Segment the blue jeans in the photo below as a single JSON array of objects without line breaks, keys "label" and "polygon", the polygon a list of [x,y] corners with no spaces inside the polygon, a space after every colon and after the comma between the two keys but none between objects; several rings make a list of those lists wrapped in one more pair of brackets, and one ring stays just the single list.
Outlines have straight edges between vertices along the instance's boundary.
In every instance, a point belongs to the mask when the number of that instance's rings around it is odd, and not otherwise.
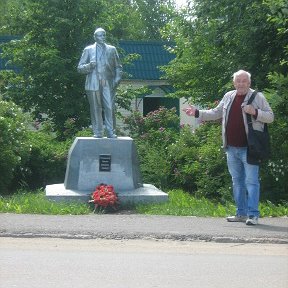
[{"label": "blue jeans", "polygon": [[254,216],[259,217],[259,208],[258,210],[260,192],[259,173],[259,165],[252,165],[247,163],[247,147],[236,147],[228,146],[226,150],[228,169],[230,174],[232,178],[233,188],[233,194],[235,203],[237,207],[236,214],[240,216]]}]

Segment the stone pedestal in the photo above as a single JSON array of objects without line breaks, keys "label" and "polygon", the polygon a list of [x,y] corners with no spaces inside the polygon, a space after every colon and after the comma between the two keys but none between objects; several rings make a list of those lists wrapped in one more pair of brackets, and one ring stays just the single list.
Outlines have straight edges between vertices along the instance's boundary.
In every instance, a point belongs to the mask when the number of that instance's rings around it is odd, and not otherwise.
[{"label": "stone pedestal", "polygon": [[90,137],[77,137],[69,150],[68,160],[64,184],[46,185],[46,195],[49,199],[58,201],[67,200],[74,200],[87,201],[97,185],[102,183],[112,185],[118,195],[120,202],[160,202],[168,200],[168,195],[158,189],[154,186],[149,184],[143,184],[142,182],[137,153],[135,145],[133,141],[130,137],[121,137],[113,139],[103,138],[99,139]]}]

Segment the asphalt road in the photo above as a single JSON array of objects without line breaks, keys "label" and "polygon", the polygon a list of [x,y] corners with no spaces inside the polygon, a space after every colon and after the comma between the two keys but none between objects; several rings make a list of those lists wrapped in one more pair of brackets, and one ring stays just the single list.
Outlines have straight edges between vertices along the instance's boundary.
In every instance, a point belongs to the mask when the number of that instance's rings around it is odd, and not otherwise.
[{"label": "asphalt road", "polygon": [[253,287],[270,288],[274,287],[281,288],[288,288],[288,252],[287,245],[279,244],[240,243],[223,243],[190,241],[154,240],[123,240],[89,239],[85,240],[52,238],[18,238],[0,237],[0,288],[37,288],[49,288],[53,287],[70,288],[78,287],[85,288],[95,287],[112,288],[132,288],[136,287],[145,288],[159,287],[170,288],[197,288],[201,287],[218,288],[234,288]]},{"label": "asphalt road", "polygon": [[143,288],[160,287],[170,288],[187,287],[240,288],[248,286],[266,288],[274,287],[286,288],[288,284],[287,270],[288,266],[288,218],[261,218],[258,226],[248,226],[243,223],[228,223],[224,218],[210,218],[163,216],[153,216],[133,214],[123,215],[113,214],[76,216],[68,215],[63,216],[19,214],[0,214],[0,288],[13,287],[29,288],[44,287],[80,287],[84,288],[93,286],[109,288],[120,287],[139,287]]},{"label": "asphalt road", "polygon": [[166,239],[188,241],[198,241],[230,243],[263,243],[288,244],[288,217],[274,218],[263,218],[259,219],[259,225],[255,226],[248,226],[243,223],[229,223],[223,218],[210,218],[167,216],[156,216],[133,214],[128,215],[108,214],[99,215],[95,214],[76,216],[68,215],[63,216],[19,214],[0,214],[0,237],[40,237],[78,239]]}]

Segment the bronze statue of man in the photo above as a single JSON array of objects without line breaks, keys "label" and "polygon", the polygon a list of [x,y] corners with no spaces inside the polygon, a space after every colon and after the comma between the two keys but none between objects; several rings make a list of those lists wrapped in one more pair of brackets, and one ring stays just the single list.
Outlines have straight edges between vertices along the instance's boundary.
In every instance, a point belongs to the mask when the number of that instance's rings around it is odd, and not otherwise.
[{"label": "bronze statue of man", "polygon": [[[94,33],[95,44],[85,47],[78,65],[78,71],[81,73],[86,74],[85,88],[90,107],[91,120],[94,136],[96,138],[103,138],[104,126],[105,125],[107,136],[109,138],[117,138],[115,131],[115,90],[121,80],[122,68],[116,48],[105,43],[106,38],[106,34],[105,30],[101,28],[97,28]],[[103,119],[103,113],[104,115],[104,122]]]}]

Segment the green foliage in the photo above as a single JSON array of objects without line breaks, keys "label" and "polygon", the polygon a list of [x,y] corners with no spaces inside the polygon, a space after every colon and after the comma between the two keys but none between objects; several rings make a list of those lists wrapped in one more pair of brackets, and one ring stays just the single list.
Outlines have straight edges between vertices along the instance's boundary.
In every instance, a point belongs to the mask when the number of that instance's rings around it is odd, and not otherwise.
[{"label": "green foliage", "polygon": [[200,167],[200,163],[198,161],[198,156],[197,151],[199,143],[197,142],[197,138],[195,134],[191,132],[191,128],[188,126],[182,128],[180,132],[179,138],[176,142],[171,144],[168,149],[169,157],[171,164],[171,170],[170,183],[173,183],[173,187],[180,187],[185,190],[191,192],[196,191],[196,176],[198,172]]},{"label": "green foliage", "polygon": [[[170,163],[165,150],[165,147],[161,146],[158,147],[154,146],[148,146],[147,141],[141,142],[143,141],[137,143],[137,148],[140,161],[140,165],[142,177],[144,183],[153,183],[157,187],[163,189],[167,188],[170,176]],[[159,143],[158,140],[155,141]]]},{"label": "green foliage", "polygon": [[264,4],[268,6],[270,10],[268,20],[272,22],[273,23],[275,23],[278,29],[278,34],[286,34],[288,33],[287,29],[288,21],[288,12],[287,1],[285,0],[264,0]]},{"label": "green foliage", "polygon": [[[83,97],[83,80],[78,74],[76,69],[83,45],[87,40],[86,36],[87,28],[83,26],[86,21],[94,19],[98,14],[96,10],[89,11],[89,0],[81,12],[80,7],[80,2],[76,1],[38,1],[31,0],[24,1],[21,7],[15,6],[11,8],[8,24],[10,30],[23,38],[10,42],[3,47],[4,55],[15,65],[22,68],[18,74],[10,72],[4,75],[4,84],[9,97],[26,110],[31,111],[36,115],[40,113],[46,113],[53,120],[56,130],[61,131],[64,123],[69,118],[73,118],[77,119],[78,127],[86,126],[88,122],[88,105]],[[90,32],[92,37],[94,27],[91,27]]]},{"label": "green foliage", "polygon": [[288,104],[288,77],[277,73],[271,73],[269,77],[272,87],[266,90],[267,99],[268,98],[275,115],[275,120],[272,125],[269,125],[269,132],[271,136],[272,156],[267,166],[262,167],[261,175],[263,196],[271,201],[275,201],[275,199],[279,199],[288,200],[288,184],[286,180],[288,173],[288,167],[287,163],[288,159]]},{"label": "green foliage", "polygon": [[267,202],[262,202],[259,204],[259,208],[260,214],[262,217],[278,217],[287,216],[288,214],[288,207],[287,202],[282,204],[274,204],[270,201],[265,201]]},{"label": "green foliage", "polygon": [[[270,127],[272,150],[272,157],[262,174],[262,180],[264,188],[263,191],[271,201],[275,201],[275,199],[283,199],[288,200],[288,184],[286,180],[288,173],[288,102],[288,50],[288,42],[283,48],[285,53],[279,62],[280,72],[273,70],[269,73],[268,78],[270,82],[270,87],[266,89],[265,93],[270,103],[275,115],[275,121]],[[288,10],[286,1],[282,0],[267,0],[263,2],[269,7],[270,11],[268,19],[271,23],[275,24],[277,28],[277,33],[279,37],[288,38]]]},{"label": "green foliage", "polygon": [[231,200],[231,180],[227,168],[225,155],[221,146],[221,128],[219,124],[207,123],[198,127],[196,131],[192,132],[190,127],[184,127],[181,131],[179,140],[177,141],[169,147],[169,154],[173,166],[173,179],[174,187],[178,187],[190,192],[199,197],[204,197],[210,199],[215,199],[223,201]]},{"label": "green foliage", "polygon": [[[231,177],[227,169],[226,156],[221,146],[221,128],[219,123],[204,123],[198,127],[195,131],[191,131],[191,127],[187,126],[181,128],[180,131],[168,127],[176,127],[176,115],[173,116],[174,110],[169,110],[162,108],[149,114],[146,117],[142,117],[139,112],[134,112],[130,117],[126,118],[126,124],[130,131],[136,143],[139,156],[142,175],[144,183],[151,183],[164,190],[178,188],[182,189],[199,198],[203,197],[209,199],[224,203],[232,201],[232,188]],[[287,164],[282,160],[287,158],[286,140],[279,144],[276,143],[273,137],[275,137],[274,129],[272,131],[272,137],[273,157],[268,164],[262,165],[260,170],[261,184],[261,200],[268,200],[278,203],[283,200],[287,200],[287,183],[285,182],[287,171]]]},{"label": "green foliage", "polygon": [[[169,109],[163,108],[165,107],[161,107],[157,110],[148,113],[144,118],[138,110],[135,111],[129,116],[124,119],[124,123],[126,127],[130,132],[132,137],[138,138],[147,139],[152,142],[153,145],[154,139],[149,135],[146,133],[150,131],[153,132],[164,132],[167,127],[168,131],[178,131],[179,127],[179,118],[176,114],[176,108]],[[162,144],[162,140],[167,141],[172,141],[174,139],[168,140],[165,134],[158,133],[158,135],[161,139]]]},{"label": "green foliage", "polygon": [[179,131],[179,120],[175,109],[160,108],[160,109],[150,113],[145,117],[141,116],[139,112],[135,112],[125,119],[125,123],[136,143],[140,160],[143,179],[144,183],[151,183],[163,189],[181,188],[200,197],[220,200],[224,202],[231,199],[231,181],[228,172],[224,153],[221,147],[221,138],[220,125],[210,124],[201,125],[195,132],[191,132],[191,127],[182,127]]},{"label": "green foliage", "polygon": [[266,167],[262,167],[263,171],[261,175],[263,186],[262,190],[266,195],[270,195],[267,198],[271,200],[278,199],[283,199],[288,200],[288,185],[287,181],[288,169],[287,161],[288,157],[288,112],[288,97],[287,93],[288,85],[288,77],[286,76],[275,74],[271,74],[270,78],[274,88],[267,89],[266,94],[269,99],[275,115],[275,120],[273,124],[269,126],[269,132],[271,136],[272,156]]},{"label": "green foliage", "polygon": [[[63,126],[70,119],[74,119],[74,126],[79,130],[90,125],[88,101],[85,97],[84,85],[85,81],[84,75],[79,75],[76,68],[84,47],[94,42],[93,35],[95,28],[101,26],[107,31],[107,42],[117,45],[116,39],[148,39],[156,37],[153,33],[160,30],[155,28],[155,24],[161,17],[161,25],[159,20],[156,26],[163,26],[168,20],[169,9],[160,11],[156,8],[164,5],[161,1],[153,1],[155,5],[155,11],[151,12],[150,1],[140,8],[136,2],[119,0],[107,1],[101,0],[61,1],[45,0],[41,1],[35,0],[25,0],[19,1],[5,2],[6,25],[2,26],[2,33],[19,35],[19,39],[3,45],[3,55],[12,64],[19,67],[19,72],[6,71],[2,73],[3,84],[1,88],[5,93],[7,99],[11,99],[27,111],[31,111],[35,117],[40,113],[45,113],[53,122],[54,128],[62,140],[67,135],[63,135]],[[120,95],[117,99],[120,107],[126,108],[128,105]],[[147,17],[140,17],[140,13],[145,13],[154,19],[153,30],[151,24]]]},{"label": "green foliage", "polygon": [[26,160],[30,149],[27,143],[27,134],[26,136],[28,122],[29,118],[22,111],[18,106],[11,102],[1,101],[0,99],[0,168],[0,194],[7,193],[8,189],[15,174],[16,169],[20,167],[22,163]]},{"label": "green foliage", "polygon": [[20,182],[24,186],[32,190],[44,187],[49,184],[63,183],[66,167],[67,158],[69,149],[73,141],[69,140],[65,142],[58,141],[52,134],[48,134],[40,131],[29,131],[28,136],[28,141],[31,148],[28,160],[22,164],[21,170],[15,178],[14,181],[16,186]]},{"label": "green foliage", "polygon": [[[251,1],[221,0],[217,1],[201,0],[190,1],[190,8],[170,21],[169,0],[165,9],[165,1],[133,1],[133,6],[129,1],[115,0],[111,1],[93,0],[69,1],[37,0],[5,1],[5,7],[8,8],[5,31],[11,34],[23,36],[20,40],[13,41],[4,47],[4,54],[11,62],[21,68],[19,75],[7,70],[2,74],[1,85],[8,99],[13,99],[24,108],[32,111],[36,116],[40,112],[44,112],[53,120],[52,126],[63,139],[73,137],[77,131],[88,133],[82,129],[90,124],[87,99],[84,99],[83,77],[77,73],[76,68],[82,49],[91,42],[95,26],[102,26],[107,30],[110,43],[116,43],[115,39],[150,39],[156,37],[165,20],[168,28],[163,29],[163,34],[169,41],[174,40],[176,44],[171,50],[177,58],[165,69],[170,81],[178,90],[176,94],[207,105],[222,96],[225,91],[231,87],[231,74],[240,68],[248,69],[252,74],[254,87],[260,90],[266,89],[265,93],[275,113],[275,121],[270,128],[272,139],[272,158],[268,165],[261,168],[261,182],[262,198],[276,201],[287,199],[287,179],[288,146],[287,51],[288,43],[287,30],[287,6],[284,0],[261,0]],[[153,183],[160,187],[180,187],[200,197],[204,196],[225,202],[231,197],[230,178],[227,171],[225,158],[220,146],[220,127],[216,125],[203,125],[193,133],[187,128],[179,130],[179,119],[170,111],[162,110],[143,117],[135,112],[127,121],[127,125],[137,145],[145,182]],[[30,160],[26,160],[26,144],[17,148],[5,144],[0,156],[3,171],[7,174],[0,183],[6,187],[15,171],[4,168],[9,164],[19,173],[14,182],[31,184],[37,179],[35,186],[39,187],[49,183],[62,182],[65,168],[66,154],[70,146],[70,142],[59,142],[50,135],[45,135],[43,130],[40,134],[29,134],[32,145]],[[117,102],[120,107],[128,108],[134,95],[131,88],[119,92]],[[0,124],[8,131],[7,117]],[[150,11],[151,3],[163,8]],[[3,137],[1,128],[1,142]]]},{"label": "green foliage", "polygon": [[197,0],[192,2],[190,7],[166,27],[163,32],[164,36],[175,41],[176,45],[170,51],[176,54],[176,58],[165,70],[169,79],[178,90],[177,95],[192,98],[194,102],[205,103],[221,98],[224,92],[231,88],[231,75],[240,68],[250,71],[253,77],[253,86],[262,91],[268,85],[267,76],[270,71],[280,72],[279,60],[283,58],[284,48],[287,44],[287,37],[277,34],[277,28],[274,23],[267,22],[268,7],[264,5],[262,0],[250,1],[222,0],[218,1],[202,0]]},{"label": "green foliage", "polygon": [[232,195],[231,186],[231,181],[230,176],[227,169],[226,158],[225,154],[221,146],[221,128],[219,124],[215,126],[215,124],[208,128],[203,128],[207,131],[204,131],[205,135],[205,143],[201,144],[198,149],[198,160],[200,164],[196,180],[197,190],[196,194],[198,194],[206,198],[219,200],[224,201],[230,200]]},{"label": "green foliage", "polygon": [[23,143],[23,147],[29,147],[29,151],[27,151],[21,162],[14,170],[13,176],[9,181],[11,189],[6,192],[12,194],[16,189],[23,188],[33,190],[40,188],[44,188],[46,185],[58,183],[63,183],[65,175],[68,153],[73,141],[77,137],[86,137],[91,136],[91,129],[85,129],[76,132],[73,125],[73,119],[67,125],[65,132],[67,137],[67,141],[61,141],[57,138],[55,133],[51,133],[47,127],[45,121],[41,125],[40,130],[29,130],[25,132],[25,142]]},{"label": "green foliage", "polygon": [[144,117],[137,111],[133,113],[128,117],[123,120],[136,143],[140,162],[141,170],[144,183],[152,183],[159,187],[167,187],[170,174],[170,165],[167,148],[170,144],[175,142],[175,140],[178,136],[179,124],[179,118],[176,114],[176,108],[168,109],[161,107],[159,109],[149,113]]},{"label": "green foliage", "polygon": [[142,23],[144,23],[143,28],[142,26],[143,31],[142,32],[145,39],[154,40],[161,40],[161,30],[166,24],[173,20],[173,17],[175,13],[175,0],[136,0],[132,2],[134,7],[139,14]]},{"label": "green foliage", "polygon": [[[169,49],[177,56],[168,67],[164,68],[170,81],[178,90],[176,94],[180,97],[191,98],[191,101],[201,103],[206,106],[217,98],[221,98],[224,92],[231,88],[231,75],[238,69],[246,69],[252,73],[252,85],[259,90],[264,90],[274,112],[275,116],[275,122],[269,126],[272,145],[272,159],[260,168],[261,182],[261,198],[275,201],[286,200],[288,193],[287,179],[288,145],[287,93],[288,87],[287,74],[288,36],[288,18],[287,1],[279,0],[235,1],[225,0],[215,1],[191,1],[189,8],[166,27],[163,32],[165,37],[174,39],[177,44]],[[175,172],[173,176],[177,184],[182,182],[183,188],[196,191],[202,195],[216,190],[216,195],[222,194],[225,200],[231,190],[228,180],[228,173],[219,167],[224,163],[223,155],[217,153],[217,147],[212,143],[203,144],[200,150],[196,143],[186,148],[180,140],[181,149],[176,146],[173,152],[179,151],[182,158],[172,160],[181,162],[190,161],[185,166],[176,162],[174,168]],[[210,156],[213,160],[213,164],[205,162]],[[184,154],[180,149],[186,150],[189,157]],[[201,162],[196,158],[201,155]],[[217,154],[217,160],[212,156]]]},{"label": "green foliage", "polygon": [[[76,123],[76,119],[74,118],[69,118],[65,121],[64,125],[64,129],[63,134],[66,139],[73,138],[71,137],[75,136],[78,131],[79,131],[77,126],[75,125]],[[92,134],[92,130],[91,132],[90,136]]]}]

